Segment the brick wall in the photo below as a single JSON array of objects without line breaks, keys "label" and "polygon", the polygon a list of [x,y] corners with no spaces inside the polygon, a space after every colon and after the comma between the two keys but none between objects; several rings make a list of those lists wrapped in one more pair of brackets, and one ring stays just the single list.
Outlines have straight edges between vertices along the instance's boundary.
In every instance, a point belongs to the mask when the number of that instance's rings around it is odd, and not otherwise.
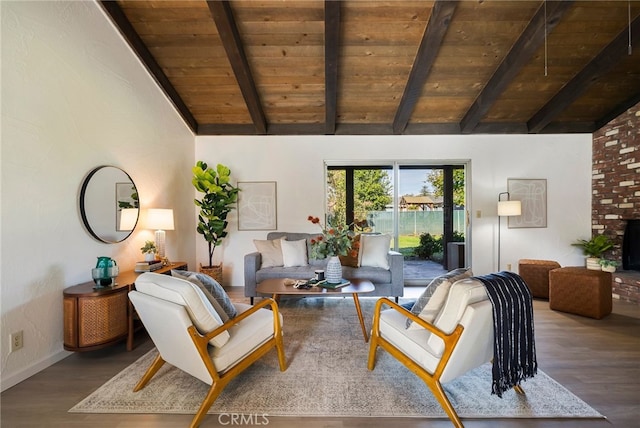
[{"label": "brick wall", "polygon": [[[593,134],[592,211],[592,234],[603,233],[614,239],[615,246],[607,256],[621,263],[623,234],[627,219],[640,219],[640,102]],[[640,303],[640,273],[630,272],[618,272],[613,276],[612,291],[614,297],[631,302]]]},{"label": "brick wall", "polygon": [[622,239],[627,219],[640,219],[640,102],[593,134],[592,213],[592,224],[593,234],[604,233],[613,239],[616,247],[606,256],[621,262],[621,253]]}]

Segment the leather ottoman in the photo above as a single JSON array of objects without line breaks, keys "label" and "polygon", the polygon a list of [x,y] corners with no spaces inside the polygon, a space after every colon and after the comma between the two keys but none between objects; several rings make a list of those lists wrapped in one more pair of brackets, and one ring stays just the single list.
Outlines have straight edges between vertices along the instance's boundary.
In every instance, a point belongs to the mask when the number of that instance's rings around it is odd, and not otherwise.
[{"label": "leather ottoman", "polygon": [[518,273],[523,279],[530,290],[533,297],[548,299],[549,297],[549,273],[550,271],[561,267],[559,263],[555,261],[546,260],[524,259],[519,260]]},{"label": "leather ottoman", "polygon": [[612,309],[612,277],[610,273],[601,271],[589,270],[583,267],[565,267],[549,271],[549,297],[550,309],[599,319],[611,313]]}]

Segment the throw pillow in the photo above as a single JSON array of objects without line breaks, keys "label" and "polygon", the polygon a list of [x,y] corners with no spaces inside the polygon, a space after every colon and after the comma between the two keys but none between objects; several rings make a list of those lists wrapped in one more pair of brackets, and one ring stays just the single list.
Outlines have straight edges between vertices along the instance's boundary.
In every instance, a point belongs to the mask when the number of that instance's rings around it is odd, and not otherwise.
[{"label": "throw pillow", "polygon": [[281,246],[281,242],[284,238],[272,240],[254,240],[254,244],[261,255],[261,268],[283,266],[283,258]]},{"label": "throw pillow", "polygon": [[214,279],[210,276],[199,272],[195,272],[176,270],[171,271],[172,276],[176,276],[190,281],[199,286],[218,314],[225,323],[229,319],[233,318],[237,315],[237,311],[223,287]]},{"label": "throw pillow", "polygon": [[[216,329],[224,323],[200,288],[192,282],[176,277],[171,277],[167,275],[154,273],[144,273],[136,278],[135,286],[138,291],[161,299],[181,305],[185,308],[194,325],[201,334],[205,334]],[[219,347],[224,346],[230,338],[229,331],[224,331],[210,340],[209,343],[214,346]]]},{"label": "throw pillow", "polygon": [[[433,279],[413,306],[410,311],[422,319],[430,323],[434,321],[442,309],[451,285],[458,280],[469,277],[473,275],[470,268],[459,268]],[[406,326],[409,329],[415,329],[422,328],[418,325],[413,323],[412,319],[407,319]]]},{"label": "throw pillow", "polygon": [[340,261],[342,266],[348,266],[357,268],[359,265],[360,241],[361,235],[358,234],[353,238],[352,243],[352,247],[348,255],[344,256],[339,256]]},{"label": "throw pillow", "polygon": [[292,241],[282,240],[281,243],[283,262],[284,267],[306,266],[308,265],[307,248],[307,243],[306,238],[302,240]]},{"label": "throw pillow", "polygon": [[360,250],[359,254],[360,260],[360,266],[379,267],[387,270],[390,268],[388,258],[388,253],[390,249],[391,237],[390,235],[386,234],[373,235],[363,234],[360,240]]}]

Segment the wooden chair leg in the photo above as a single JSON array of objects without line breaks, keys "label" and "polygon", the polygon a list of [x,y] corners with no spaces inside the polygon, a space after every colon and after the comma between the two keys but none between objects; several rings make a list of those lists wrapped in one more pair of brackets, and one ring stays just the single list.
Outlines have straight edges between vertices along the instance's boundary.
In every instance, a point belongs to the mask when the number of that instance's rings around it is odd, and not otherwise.
[{"label": "wooden chair leg", "polygon": [[372,331],[371,337],[370,340],[370,347],[368,357],[368,361],[367,366],[369,370],[374,370],[375,366],[375,363],[376,353],[378,345],[377,341],[378,337],[375,331]]},{"label": "wooden chair leg", "polygon": [[278,358],[280,371],[285,371],[287,367],[286,362],[286,360],[284,350],[284,344],[282,334],[281,334],[276,337],[276,347]]},{"label": "wooden chair leg", "polygon": [[461,421],[455,410],[451,404],[442,387],[441,383],[438,380],[433,382],[426,382],[429,387],[441,406],[445,411],[455,427],[458,428],[465,428]]},{"label": "wooden chair leg", "polygon": [[526,395],[524,390],[522,389],[521,385],[516,385],[515,384],[514,389],[518,394],[522,395]]},{"label": "wooden chair leg", "polygon": [[214,383],[209,390],[205,398],[201,404],[199,409],[194,417],[191,422],[190,428],[195,428],[199,426],[202,420],[206,415],[208,411],[213,403],[217,398],[221,392],[224,386],[218,383]]},{"label": "wooden chair leg", "polygon": [[136,392],[142,389],[157,372],[161,368],[165,362],[159,354],[149,367],[143,376],[134,388],[132,392]]}]

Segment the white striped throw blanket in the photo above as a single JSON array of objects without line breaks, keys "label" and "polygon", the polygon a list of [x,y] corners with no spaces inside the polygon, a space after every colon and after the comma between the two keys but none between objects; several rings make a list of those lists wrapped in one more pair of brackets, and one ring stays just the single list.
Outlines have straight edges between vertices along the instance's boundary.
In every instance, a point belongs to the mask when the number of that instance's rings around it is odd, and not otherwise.
[{"label": "white striped throw blanket", "polygon": [[527,379],[532,377],[537,373],[532,296],[528,287],[520,276],[511,272],[503,271],[498,273],[474,277],[485,285],[489,299],[492,303],[494,324],[494,348],[492,393],[501,398],[503,393]]}]

